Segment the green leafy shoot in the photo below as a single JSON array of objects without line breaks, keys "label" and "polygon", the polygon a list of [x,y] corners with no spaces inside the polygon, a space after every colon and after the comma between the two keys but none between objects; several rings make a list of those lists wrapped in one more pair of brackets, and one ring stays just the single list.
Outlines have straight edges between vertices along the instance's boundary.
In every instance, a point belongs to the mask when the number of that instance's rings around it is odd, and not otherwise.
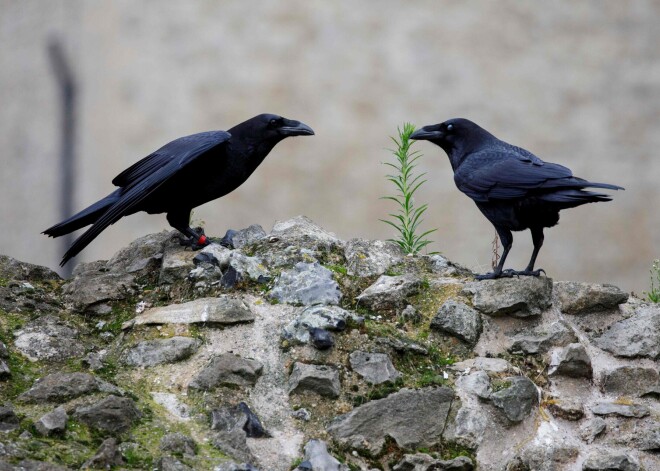
[{"label": "green leafy shoot", "polygon": [[654,303],[660,303],[660,260],[656,259],[653,263],[650,272],[650,292],[644,292],[649,300]]},{"label": "green leafy shoot", "polygon": [[418,234],[419,225],[423,222],[422,216],[427,209],[427,204],[415,206],[414,196],[417,190],[427,181],[423,179],[425,173],[415,176],[413,172],[417,161],[422,155],[419,151],[411,151],[411,146],[415,143],[409,139],[415,129],[414,124],[404,122],[403,129],[397,128],[399,138],[390,137],[397,147],[391,151],[396,158],[395,162],[383,162],[394,171],[386,176],[387,179],[395,185],[395,195],[381,197],[384,199],[393,201],[396,205],[396,211],[389,214],[391,220],[380,219],[381,221],[393,227],[398,232],[398,238],[388,240],[398,244],[405,253],[411,255],[415,255],[432,242],[425,237],[438,229],[432,229]]}]

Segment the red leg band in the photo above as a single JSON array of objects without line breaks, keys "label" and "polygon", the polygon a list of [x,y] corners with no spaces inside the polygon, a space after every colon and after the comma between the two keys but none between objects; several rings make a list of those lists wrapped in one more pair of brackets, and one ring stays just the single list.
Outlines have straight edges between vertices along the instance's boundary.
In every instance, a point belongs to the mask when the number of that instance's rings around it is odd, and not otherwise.
[{"label": "red leg band", "polygon": [[207,237],[205,235],[201,235],[198,240],[198,244],[205,244],[207,241]]}]

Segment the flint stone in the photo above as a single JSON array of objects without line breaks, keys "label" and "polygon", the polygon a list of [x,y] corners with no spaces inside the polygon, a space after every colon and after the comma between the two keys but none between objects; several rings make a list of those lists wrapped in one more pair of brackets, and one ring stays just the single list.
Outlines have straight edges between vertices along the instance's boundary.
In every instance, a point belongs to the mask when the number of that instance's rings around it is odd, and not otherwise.
[{"label": "flint stone", "polygon": [[369,452],[374,455],[380,454],[384,446],[387,437],[394,439],[399,447],[406,450],[416,449],[420,447],[432,446],[440,442],[454,395],[451,389],[444,387],[426,388],[417,390],[403,389],[382,399],[370,401],[346,414],[335,418],[328,428],[328,432],[342,445]]},{"label": "flint stone", "polygon": [[312,471],[349,471],[349,467],[346,465],[341,463],[328,452],[326,443],[323,441],[314,439],[309,441],[308,441],[304,448],[304,460],[308,462]]},{"label": "flint stone", "polygon": [[452,300],[449,300],[442,305],[431,322],[430,327],[447,333],[460,339],[470,344],[476,344],[482,331],[482,320],[480,314],[476,311],[463,303]]},{"label": "flint stone", "polygon": [[509,350],[511,352],[522,352],[526,354],[533,354],[546,353],[553,347],[562,347],[579,341],[573,330],[560,321],[554,321],[546,331],[536,331],[530,334],[520,334],[513,337],[513,342]]},{"label": "flint stone", "polygon": [[77,408],[74,414],[74,418],[90,427],[99,431],[114,435],[122,433],[126,431],[138,420],[142,417],[142,414],[135,405],[134,401],[128,398],[111,395],[104,399],[89,406]]},{"label": "flint stone", "polygon": [[176,455],[187,455],[192,456],[196,455],[196,451],[197,447],[195,442],[191,437],[179,432],[175,432],[173,433],[169,433],[162,438],[159,446],[160,450],[172,453]]},{"label": "flint stone", "polygon": [[580,436],[586,443],[591,444],[597,436],[604,432],[606,428],[606,424],[605,420],[600,417],[594,417],[580,426],[579,432]]},{"label": "flint stone", "polygon": [[253,413],[245,403],[241,403],[237,406],[231,407],[226,407],[212,411],[211,416],[211,429],[218,432],[212,442],[215,447],[228,454],[239,459],[248,461],[252,459],[252,455],[247,445],[247,438],[255,438],[268,437],[269,435],[264,429],[256,415]]},{"label": "flint stone", "polygon": [[0,359],[5,359],[9,358],[9,352],[5,344],[1,341],[0,342]]},{"label": "flint stone", "polygon": [[86,350],[79,338],[79,331],[67,325],[54,316],[47,315],[29,322],[21,329],[13,333],[15,337],[14,347],[31,361],[61,361],[82,356]]},{"label": "flint stone", "polygon": [[210,390],[221,386],[240,387],[254,386],[257,380],[262,373],[263,369],[263,364],[256,360],[246,359],[232,353],[224,353],[211,359],[209,363],[193,378],[188,387],[193,389],[206,390]]},{"label": "flint stone", "polygon": [[61,280],[59,275],[49,268],[24,262],[19,261],[11,257],[4,255],[0,255],[0,278],[8,280],[25,281],[38,281]]},{"label": "flint stone", "polygon": [[246,228],[236,231],[230,229],[226,233],[221,242],[225,246],[238,249],[251,244],[260,240],[267,236],[267,235],[261,225],[253,224]]},{"label": "flint stone", "polygon": [[632,366],[623,366],[603,373],[601,381],[602,390],[606,393],[615,394],[619,396],[636,396],[640,397],[650,393],[660,392],[660,375],[656,368],[648,368]]},{"label": "flint stone", "polygon": [[600,348],[621,357],[646,357],[654,359],[660,359],[660,306],[645,306],[637,309],[632,317],[623,320],[615,323],[601,336],[595,340],[595,344]]},{"label": "flint stone", "polygon": [[385,383],[395,383],[402,375],[394,367],[388,355],[383,353],[370,353],[362,351],[354,351],[349,358],[351,368],[368,382],[375,385]]},{"label": "flint stone", "polygon": [[284,221],[277,221],[271,231],[269,237],[273,238],[301,247],[313,250],[324,249],[328,250],[335,247],[343,245],[343,243],[336,235],[325,230],[306,217],[301,215]]},{"label": "flint stone", "polygon": [[559,375],[571,377],[577,377],[592,378],[592,367],[591,360],[583,345],[579,343],[572,343],[561,350],[556,358],[553,358],[549,371],[549,375]]},{"label": "flint stone", "polygon": [[265,283],[271,279],[270,273],[261,260],[255,257],[249,257],[239,252],[232,252],[229,259],[228,264],[229,269],[233,269],[236,274],[237,280],[240,281],[247,279],[260,283]]},{"label": "flint stone", "polygon": [[346,327],[348,319],[353,317],[353,314],[337,306],[317,305],[303,308],[297,318],[284,327],[281,334],[281,338],[295,344],[306,344],[311,341],[310,330],[316,328],[332,331],[343,331]]},{"label": "flint stone", "polygon": [[491,394],[490,398],[493,404],[502,411],[508,420],[514,423],[522,422],[532,411],[534,407],[538,405],[538,392],[536,387],[533,382],[526,377],[522,376],[506,378],[506,381],[511,382],[511,386]]},{"label": "flint stone", "polygon": [[361,293],[356,299],[359,304],[373,310],[386,310],[401,309],[408,304],[406,301],[407,297],[417,294],[422,286],[422,281],[412,275],[405,275],[393,276],[381,275],[375,282]]},{"label": "flint stone", "polygon": [[210,264],[218,267],[222,270],[226,269],[229,265],[229,261],[233,252],[231,249],[218,244],[212,243],[198,251],[193,259],[193,263],[197,266],[205,264]]},{"label": "flint stone", "polygon": [[117,445],[117,440],[111,437],[104,440],[93,456],[83,464],[82,469],[110,469],[116,466],[121,466],[123,462],[122,454]]},{"label": "flint stone", "polygon": [[107,271],[106,262],[101,261],[87,264],[80,264],[77,268],[77,276],[63,287],[64,300],[73,305],[74,309],[81,312],[88,311],[95,305],[106,302],[123,300],[135,294],[135,276],[129,273],[123,272]]},{"label": "flint stone", "polygon": [[488,400],[492,393],[491,381],[487,373],[483,371],[477,371],[466,376],[459,377],[456,381],[456,387],[467,392],[468,393],[474,395],[483,400]]},{"label": "flint stone", "polygon": [[351,239],[346,244],[344,252],[347,262],[347,273],[352,276],[365,277],[377,275],[381,275],[393,266],[402,263],[405,255],[398,245],[392,242],[377,240]]},{"label": "flint stone", "polygon": [[175,458],[170,456],[164,456],[159,458],[155,466],[155,471],[193,471],[193,469]]},{"label": "flint stone", "polygon": [[637,459],[628,453],[620,451],[604,449],[599,449],[595,450],[591,450],[583,464],[582,471],[640,471],[640,465]]},{"label": "flint stone", "polygon": [[335,343],[332,334],[324,329],[316,328],[312,328],[309,332],[311,340],[311,344],[316,348],[320,350],[325,350],[329,349],[333,347]]},{"label": "flint stone", "polygon": [[10,377],[11,375],[11,371],[8,365],[4,360],[0,360],[0,380],[4,380]]},{"label": "flint stone", "polygon": [[591,410],[596,415],[616,415],[624,417],[628,417],[641,418],[649,415],[650,411],[646,406],[640,405],[619,404],[615,403],[603,402],[595,405]]},{"label": "flint stone", "polygon": [[166,244],[176,233],[176,231],[163,231],[161,232],[144,236],[133,241],[128,246],[121,249],[107,262],[106,269],[116,273],[145,274],[160,268]]},{"label": "flint stone", "polygon": [[123,324],[122,328],[126,329],[136,325],[157,324],[194,324],[198,323],[228,325],[255,321],[255,316],[247,304],[241,300],[225,296],[215,298],[202,298],[182,304],[176,304],[150,309]]},{"label": "flint stone", "polygon": [[306,392],[312,392],[325,397],[335,398],[339,396],[341,389],[338,370],[326,365],[313,365],[296,362],[289,378],[289,394],[298,394]]},{"label": "flint stone", "polygon": [[438,470],[465,471],[471,471],[475,468],[471,459],[465,456],[460,456],[450,460],[443,460],[435,459],[429,455],[421,453],[405,455],[399,463],[393,467],[393,471],[434,471]]},{"label": "flint stone", "polygon": [[292,270],[284,270],[277,279],[274,287],[267,296],[280,302],[305,305],[322,304],[338,304],[342,296],[338,284],[334,279],[331,271],[315,262],[311,263],[298,262]]},{"label": "flint stone", "polygon": [[41,417],[38,421],[35,422],[35,428],[39,434],[46,437],[57,434],[61,434],[65,431],[68,418],[66,411],[62,406],[57,407],[57,408]]},{"label": "flint stone", "polygon": [[19,420],[17,416],[11,407],[0,406],[0,432],[9,432],[15,430],[19,428]]},{"label": "flint stone", "polygon": [[21,394],[18,398],[19,401],[27,403],[56,402],[61,403],[78,397],[100,391],[101,389],[99,380],[90,374],[86,373],[76,372],[74,373],[57,373],[51,374],[37,380],[29,390]]},{"label": "flint stone", "polygon": [[123,358],[124,363],[131,366],[148,367],[166,363],[171,363],[183,360],[193,355],[201,345],[201,340],[188,337],[175,337],[165,339],[158,339],[141,342],[126,352]]},{"label": "flint stone", "polygon": [[625,303],[630,295],[612,284],[594,284],[569,281],[560,281],[554,283],[554,288],[559,304],[560,310],[567,314],[579,314],[609,310],[617,308],[619,304]]},{"label": "flint stone", "polygon": [[520,278],[504,278],[493,280],[485,280],[467,283],[463,289],[462,294],[471,296],[474,308],[487,315],[496,316],[508,315],[521,318],[539,315],[551,306],[552,290],[552,279],[545,277],[524,277]]}]

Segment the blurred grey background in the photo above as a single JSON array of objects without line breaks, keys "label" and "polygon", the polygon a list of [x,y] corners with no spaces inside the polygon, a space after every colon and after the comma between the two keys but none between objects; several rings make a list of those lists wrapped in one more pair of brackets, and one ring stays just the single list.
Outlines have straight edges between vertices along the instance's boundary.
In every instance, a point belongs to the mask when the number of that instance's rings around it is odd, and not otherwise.
[{"label": "blurred grey background", "polygon": [[[260,112],[272,112],[304,121],[317,131],[314,138],[290,139],[278,145],[250,180],[233,194],[197,209],[193,218],[206,221],[207,233],[217,235],[258,222],[268,231],[276,220],[303,214],[342,237],[389,238],[393,230],[379,221],[393,206],[379,197],[393,192],[380,162],[391,159],[389,137],[404,120],[420,126],[455,117],[468,117],[503,139],[527,148],[544,159],[569,166],[577,176],[627,187],[610,202],[564,211],[559,226],[549,230],[538,262],[553,278],[611,282],[638,293],[647,288],[651,259],[660,257],[660,232],[658,228],[660,115],[660,1],[455,2],[434,0],[361,2],[308,0],[270,1],[0,0],[0,222],[0,253],[55,268],[64,250],[59,241],[46,238],[39,232],[61,219],[60,192],[73,192],[76,212],[112,191],[111,179],[126,167],[172,139],[203,130],[227,128]],[[431,249],[479,271],[489,268],[494,231],[472,202],[455,188],[446,154],[428,142],[416,145],[424,154],[419,170],[429,172],[417,201],[430,203],[424,228],[438,227]],[[75,184],[64,188],[60,161],[61,99],[48,53],[48,41],[60,37],[78,84]],[[121,221],[104,232],[74,263],[108,257],[136,237],[168,227],[164,217],[139,214]],[[523,269],[532,251],[529,232],[516,233],[509,266]]]}]

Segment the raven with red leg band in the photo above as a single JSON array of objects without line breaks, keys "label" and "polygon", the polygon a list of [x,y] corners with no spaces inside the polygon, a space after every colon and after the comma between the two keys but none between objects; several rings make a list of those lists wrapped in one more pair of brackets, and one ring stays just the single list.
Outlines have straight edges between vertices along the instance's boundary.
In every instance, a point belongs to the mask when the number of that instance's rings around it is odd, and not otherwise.
[{"label": "raven with red leg band", "polygon": [[196,249],[208,244],[208,238],[201,232],[197,232],[190,227],[189,222],[192,209],[232,192],[247,180],[278,142],[288,137],[295,136],[314,135],[314,131],[303,123],[271,114],[261,114],[226,131],[212,131],[195,134],[177,139],[167,144],[122,172],[112,182],[118,189],[75,215],[45,230],[44,234],[53,237],[64,235],[91,224],[90,228],[77,239],[65,254],[61,262],[62,266],[79,253],[105,229],[123,217],[142,211],[152,214],[165,213],[168,223],[187,237],[184,243]]}]

